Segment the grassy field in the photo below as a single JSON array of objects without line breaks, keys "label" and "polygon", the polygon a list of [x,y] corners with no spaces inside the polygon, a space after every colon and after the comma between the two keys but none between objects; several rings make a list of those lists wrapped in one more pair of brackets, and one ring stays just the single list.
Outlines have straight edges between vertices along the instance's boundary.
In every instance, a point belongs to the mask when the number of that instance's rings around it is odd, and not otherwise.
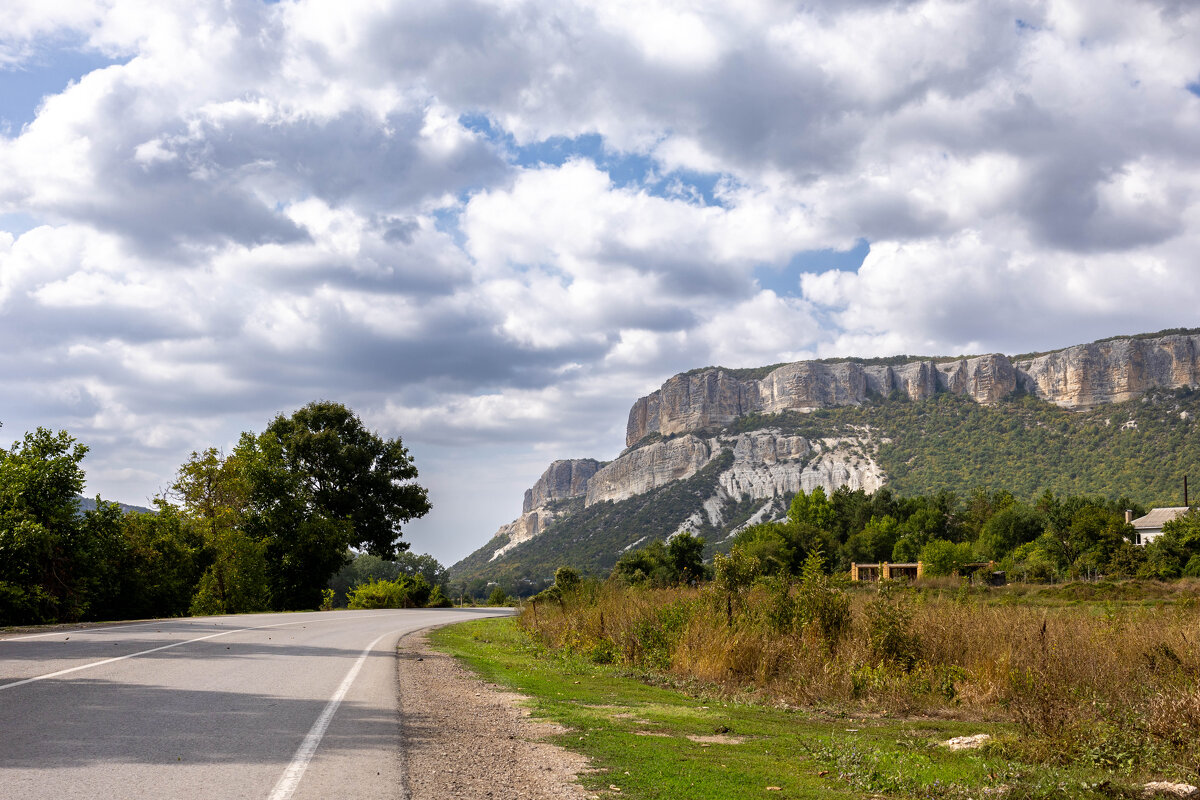
[{"label": "grassy field", "polygon": [[[728,691],[698,683],[680,684],[658,672],[636,670],[613,664],[598,664],[584,653],[541,645],[510,618],[464,623],[436,631],[432,636],[435,646],[459,658],[486,679],[528,696],[533,713],[569,729],[556,742],[589,757],[597,771],[580,776],[581,783],[598,796],[648,798],[978,798],[1140,797],[1134,767],[1113,769],[1080,763],[1064,766],[1024,762],[1015,725],[1007,723],[953,720],[931,716],[905,715],[861,706],[848,710],[811,711],[780,705],[732,701]],[[983,749],[954,752],[938,744],[946,739],[983,732],[995,737]]]}]

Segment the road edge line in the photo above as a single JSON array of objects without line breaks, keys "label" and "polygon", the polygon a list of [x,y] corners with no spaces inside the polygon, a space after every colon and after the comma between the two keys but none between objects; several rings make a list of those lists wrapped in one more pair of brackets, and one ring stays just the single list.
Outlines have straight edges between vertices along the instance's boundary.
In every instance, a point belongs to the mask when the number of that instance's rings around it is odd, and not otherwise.
[{"label": "road edge line", "polygon": [[294,793],[317,749],[334,715],[369,655],[378,643],[395,631],[381,635],[365,648],[349,671],[296,751],[291,762],[268,796],[268,800],[288,800]]}]

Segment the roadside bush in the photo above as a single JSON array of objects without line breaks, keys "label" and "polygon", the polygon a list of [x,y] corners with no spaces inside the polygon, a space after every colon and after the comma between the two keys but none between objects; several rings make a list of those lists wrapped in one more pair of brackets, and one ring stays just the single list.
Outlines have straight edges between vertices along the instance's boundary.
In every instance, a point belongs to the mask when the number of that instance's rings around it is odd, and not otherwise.
[{"label": "roadside bush", "polygon": [[563,566],[556,569],[553,586],[561,592],[568,592],[578,588],[582,580],[579,572],[572,568],[567,566]]},{"label": "roadside bush", "polygon": [[348,609],[408,608],[418,608],[426,606],[431,596],[431,590],[428,583],[423,576],[402,576],[392,580],[373,580],[359,585],[348,592]]},{"label": "roadside bush", "polygon": [[430,595],[426,605],[431,608],[441,608],[452,607],[453,603],[444,593],[440,585],[434,587]]}]

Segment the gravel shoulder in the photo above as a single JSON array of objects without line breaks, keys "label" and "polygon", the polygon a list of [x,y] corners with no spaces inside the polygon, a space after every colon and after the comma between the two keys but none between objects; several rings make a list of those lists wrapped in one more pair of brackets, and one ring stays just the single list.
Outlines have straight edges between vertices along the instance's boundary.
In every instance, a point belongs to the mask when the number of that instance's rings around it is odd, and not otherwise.
[{"label": "gravel shoulder", "polygon": [[501,800],[582,800],[591,796],[574,780],[589,767],[586,758],[544,741],[546,737],[564,731],[557,725],[531,719],[520,695],[504,691],[472,674],[450,656],[431,650],[424,631],[406,635],[398,645],[398,679],[408,794],[411,800],[462,798]]}]

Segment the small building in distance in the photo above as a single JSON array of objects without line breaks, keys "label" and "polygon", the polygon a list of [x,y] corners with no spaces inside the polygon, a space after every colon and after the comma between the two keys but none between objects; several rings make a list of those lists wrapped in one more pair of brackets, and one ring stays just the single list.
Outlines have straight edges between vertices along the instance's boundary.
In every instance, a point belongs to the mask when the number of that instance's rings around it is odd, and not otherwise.
[{"label": "small building in distance", "polygon": [[[890,580],[916,580],[924,577],[924,563],[919,561],[906,563],[852,563],[850,573],[851,581],[860,582],[876,582]],[[964,563],[953,573],[953,577],[967,578],[973,582],[981,579],[990,585],[1003,585],[1005,581],[1005,572],[994,572],[995,561]]]},{"label": "small building in distance", "polygon": [[923,562],[899,563],[883,563],[860,564],[856,563],[851,563],[851,581],[858,581],[877,582],[881,580],[896,580],[900,579],[915,580],[923,576]]},{"label": "small building in distance", "polygon": [[[1189,510],[1188,506],[1176,507],[1153,508],[1144,516],[1134,519],[1126,519],[1134,528],[1133,545],[1144,546],[1150,543],[1160,535],[1165,524],[1183,515]],[[1127,518],[1133,516],[1128,511]]]}]

